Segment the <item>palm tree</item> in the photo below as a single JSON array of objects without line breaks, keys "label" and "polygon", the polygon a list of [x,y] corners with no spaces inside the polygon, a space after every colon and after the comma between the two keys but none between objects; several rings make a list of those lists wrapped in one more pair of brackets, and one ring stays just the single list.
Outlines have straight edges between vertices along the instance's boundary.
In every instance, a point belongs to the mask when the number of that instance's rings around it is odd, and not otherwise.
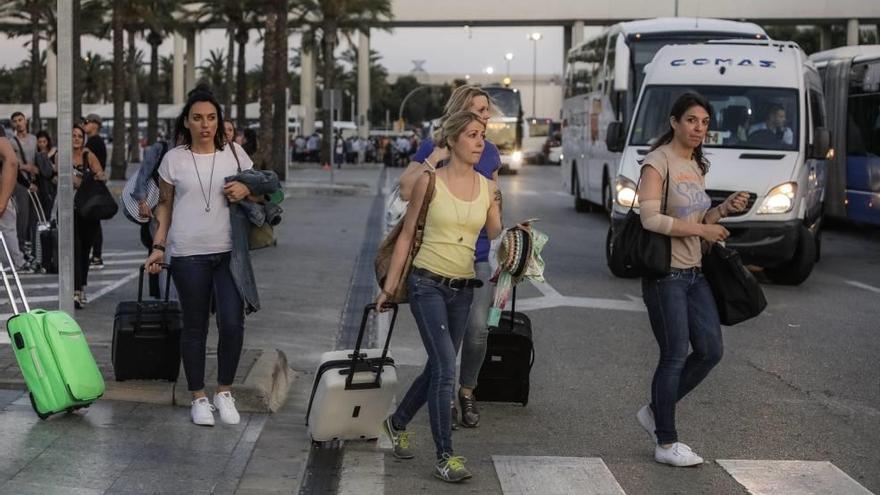
[{"label": "palm tree", "polygon": [[7,30],[7,37],[30,36],[30,40],[25,44],[30,46],[30,97],[32,105],[31,120],[32,131],[40,130],[40,115],[41,89],[43,85],[40,57],[39,45],[41,34],[48,23],[54,19],[54,2],[50,0],[13,0],[0,8],[0,18],[4,17],[16,20],[20,23]]},{"label": "palm tree", "polygon": [[[191,3],[198,4],[198,10],[191,13],[188,17],[198,25],[226,25],[227,31],[228,45],[226,55],[226,63],[224,85],[215,88],[221,96],[222,103],[224,107],[224,114],[231,118],[232,96],[235,92],[238,117],[238,126],[244,126],[245,122],[244,111],[246,103],[246,87],[245,48],[249,40],[249,29],[257,25],[258,13],[264,9],[266,4],[271,3],[260,0],[217,0],[207,3],[200,0]],[[237,90],[233,90],[233,74],[237,64]],[[238,46],[238,57],[234,54],[236,42]]]},{"label": "palm tree", "polygon": [[111,65],[110,61],[105,59],[99,54],[95,54],[91,52],[87,52],[82,67],[83,68],[81,76],[85,87],[82,99],[89,103],[102,103],[106,101],[109,92],[107,87],[108,71]]},{"label": "palm tree", "polygon": [[111,178],[115,180],[124,180],[126,171],[125,154],[125,127],[124,118],[125,84],[123,61],[124,48],[123,19],[123,11],[127,0],[112,0],[113,62],[112,66],[113,76],[113,111],[114,117],[112,154],[111,159]]},{"label": "palm tree", "polygon": [[154,0],[147,4],[144,10],[144,21],[148,28],[148,33],[146,39],[151,48],[150,53],[150,61],[149,82],[147,90],[148,109],[147,126],[147,143],[155,143],[158,135],[158,88],[159,58],[158,49],[165,36],[173,30],[176,25],[174,14],[177,8],[177,2],[173,0]]},{"label": "palm tree", "polygon": [[[337,44],[339,32],[349,39],[353,33],[379,27],[381,23],[393,18],[390,0],[300,0],[303,22],[307,29],[313,32],[316,39],[320,33],[324,62],[323,87],[325,91],[334,88],[335,83],[334,70],[334,51]],[[329,163],[332,129],[332,116],[327,108],[323,110],[323,119],[322,162]]]},{"label": "palm tree", "polygon": [[205,59],[201,65],[197,67],[201,72],[201,81],[205,82],[213,88],[221,88],[225,87],[226,58],[222,50],[210,50],[209,58]]},{"label": "palm tree", "polygon": [[[263,38],[263,79],[259,94],[259,104],[260,110],[259,117],[260,131],[258,137],[257,155],[254,160],[258,168],[265,169],[270,164],[273,144],[273,110],[274,96],[277,80],[277,55],[278,21],[279,14],[278,9],[270,8],[265,14],[265,24]],[[286,11],[283,15],[286,19]]]}]

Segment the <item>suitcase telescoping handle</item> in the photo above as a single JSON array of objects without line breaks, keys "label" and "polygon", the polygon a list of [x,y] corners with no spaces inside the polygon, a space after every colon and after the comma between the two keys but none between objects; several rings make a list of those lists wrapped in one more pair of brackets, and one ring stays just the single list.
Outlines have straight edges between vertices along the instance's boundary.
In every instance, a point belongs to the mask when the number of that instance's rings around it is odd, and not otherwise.
[{"label": "suitcase telescoping handle", "polygon": [[47,223],[46,215],[41,201],[37,193],[29,190],[28,192],[31,201],[37,214],[37,221],[40,223]]},{"label": "suitcase telescoping handle", "polygon": [[[369,366],[364,370],[364,364],[368,362],[360,352],[366,330],[367,324],[370,313],[378,309],[375,303],[366,304],[363,314],[358,336],[352,356],[351,361],[351,365],[348,371],[346,381],[345,390],[379,388],[381,385],[381,375],[388,352],[391,338],[398,311],[398,305],[395,303],[385,303],[385,307],[392,309],[392,315],[391,320],[381,356],[376,367]],[[354,375],[356,371],[374,371],[376,375],[374,382],[357,383],[353,383]]]},{"label": "suitcase telescoping handle", "polygon": [[[138,295],[138,303],[143,303],[143,294],[144,276],[145,270],[144,265],[140,265],[139,272]],[[170,292],[171,277],[170,272],[166,274],[165,301],[166,303],[169,302]],[[160,266],[164,269],[168,270],[169,265],[161,262]]]},{"label": "suitcase telescoping handle", "polygon": [[[5,254],[6,260],[8,260],[9,266],[22,301],[25,312],[30,312],[29,306],[13,260],[12,259],[5,237],[0,231],[0,242],[2,242],[3,250]],[[2,260],[0,260],[0,270],[10,303],[13,309],[13,313],[16,315],[20,314],[16,299],[11,286]]]},{"label": "suitcase telescoping handle", "polygon": [[[140,265],[139,272],[138,297],[137,301],[135,319],[134,332],[136,333],[141,330],[142,323],[143,301],[143,290],[145,269],[144,265]],[[171,278],[170,273],[166,273],[165,303],[169,303]],[[164,269],[168,269],[169,265],[162,263],[159,265]],[[163,324],[166,317],[165,313],[163,311]]]}]

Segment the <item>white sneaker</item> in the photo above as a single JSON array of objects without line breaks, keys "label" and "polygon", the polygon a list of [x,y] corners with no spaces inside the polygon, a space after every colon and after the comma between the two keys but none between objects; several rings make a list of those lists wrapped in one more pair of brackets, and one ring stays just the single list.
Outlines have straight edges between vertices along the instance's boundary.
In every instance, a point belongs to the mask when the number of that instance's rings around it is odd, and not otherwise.
[{"label": "white sneaker", "polygon": [[656,428],[654,415],[649,405],[646,405],[637,412],[637,419],[640,424],[650,436],[655,445],[657,444],[658,440],[655,432]]},{"label": "white sneaker", "polygon": [[229,391],[225,391],[214,395],[214,404],[217,410],[219,410],[221,420],[226,424],[234,425],[240,423],[240,416],[234,404],[235,400]]},{"label": "white sneaker", "polygon": [[702,464],[704,460],[690,449],[686,444],[680,442],[676,442],[669,448],[664,448],[658,445],[655,449],[655,459],[657,462],[667,464],[678,467],[684,467]]},{"label": "white sneaker", "polygon": [[194,424],[202,426],[214,426],[215,422],[213,414],[214,408],[208,400],[207,397],[201,397],[192,401],[191,412],[192,420]]}]

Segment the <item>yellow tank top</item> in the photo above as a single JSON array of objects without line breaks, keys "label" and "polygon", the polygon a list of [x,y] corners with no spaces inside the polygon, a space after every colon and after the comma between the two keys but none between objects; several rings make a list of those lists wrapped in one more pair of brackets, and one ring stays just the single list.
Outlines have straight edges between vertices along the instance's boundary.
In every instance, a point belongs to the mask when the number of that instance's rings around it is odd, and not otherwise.
[{"label": "yellow tank top", "polygon": [[450,192],[442,179],[437,177],[434,197],[428,210],[422,245],[412,265],[449,278],[475,278],[474,261],[475,247],[479,233],[485,224],[490,203],[487,179],[477,173],[480,193],[474,201],[464,201],[457,198]]}]

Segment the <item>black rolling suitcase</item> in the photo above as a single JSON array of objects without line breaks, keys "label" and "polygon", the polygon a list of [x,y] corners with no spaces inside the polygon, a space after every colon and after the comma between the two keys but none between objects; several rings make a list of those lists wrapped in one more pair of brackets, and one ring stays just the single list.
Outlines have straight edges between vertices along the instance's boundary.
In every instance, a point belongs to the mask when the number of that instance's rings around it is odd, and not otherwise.
[{"label": "black rolling suitcase", "polygon": [[516,291],[514,286],[512,297],[511,310],[503,312],[497,327],[490,327],[487,340],[487,351],[478,378],[477,387],[474,391],[475,398],[480,401],[507,402],[518,402],[524,406],[528,403],[530,384],[529,379],[535,356],[532,337],[532,328],[530,320],[527,315],[515,311]]},{"label": "black rolling suitcase", "polygon": [[171,277],[167,280],[164,300],[143,300],[144,269],[141,265],[139,276],[138,301],[121,301],[116,308],[112,346],[112,364],[116,381],[136,379],[177,381],[180,369],[180,335],[182,328],[182,315],[179,302],[169,300]]}]

